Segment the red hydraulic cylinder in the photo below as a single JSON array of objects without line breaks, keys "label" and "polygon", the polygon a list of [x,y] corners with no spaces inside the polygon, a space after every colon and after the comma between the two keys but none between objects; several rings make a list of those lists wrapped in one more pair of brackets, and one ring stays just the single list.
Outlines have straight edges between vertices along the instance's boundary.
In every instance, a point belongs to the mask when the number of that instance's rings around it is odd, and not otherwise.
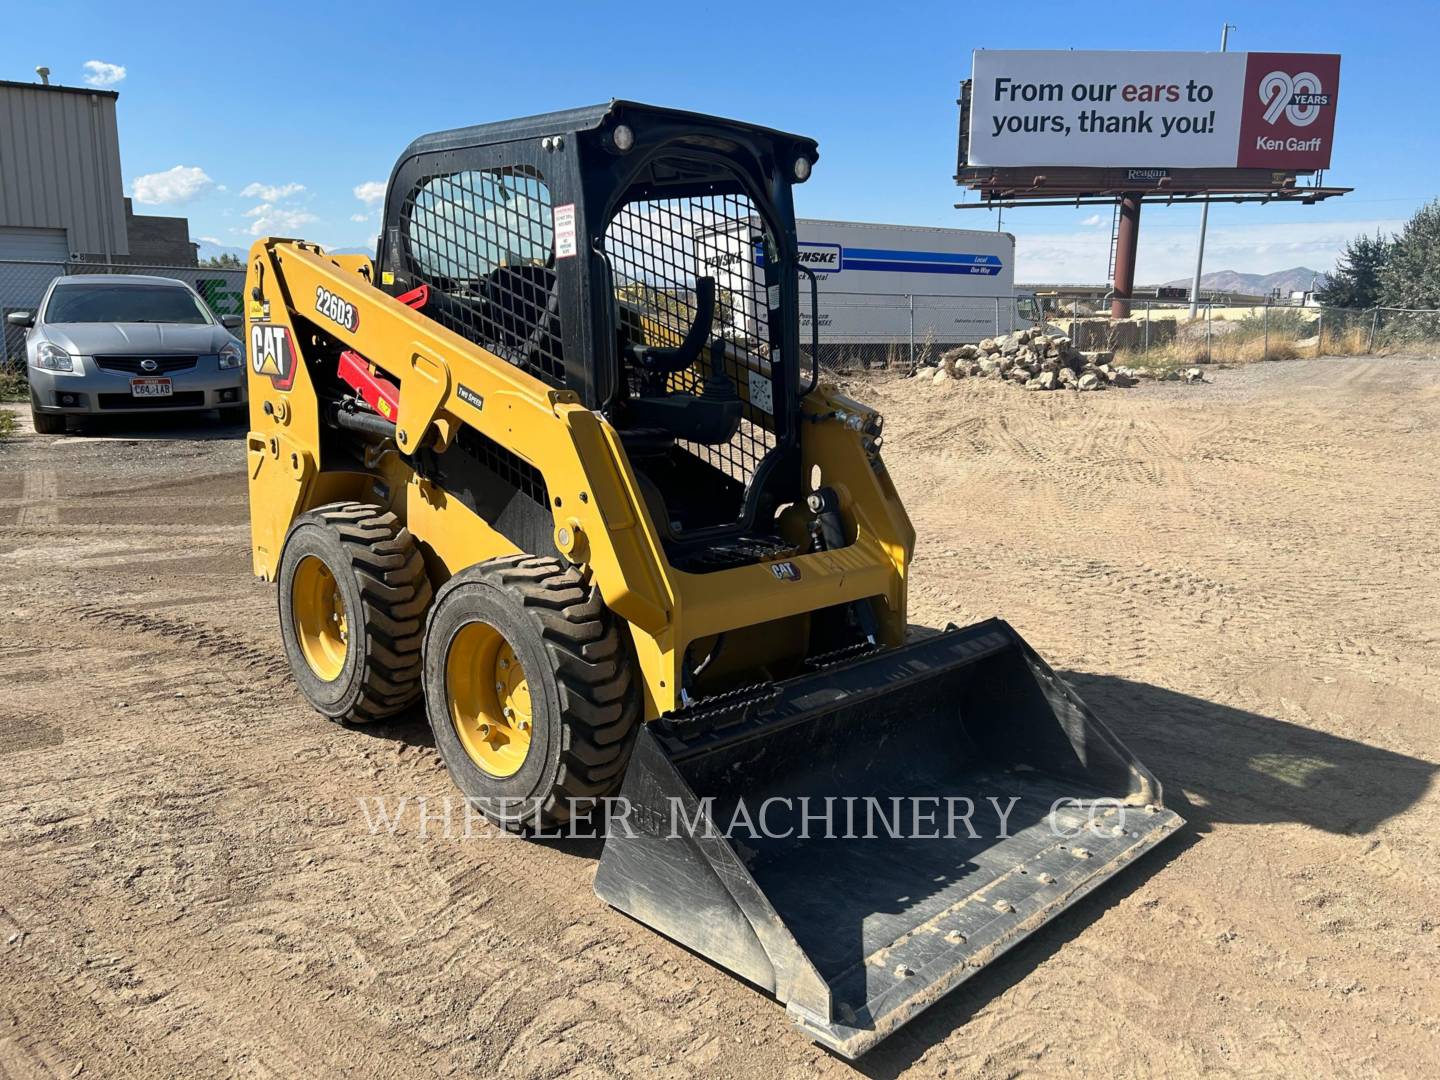
[{"label": "red hydraulic cylinder", "polygon": [[399,388],[395,383],[372,372],[370,364],[359,354],[351,350],[345,350],[339,357],[337,373],[342,380],[355,389],[362,399],[381,416],[393,423],[398,415],[398,400]]}]

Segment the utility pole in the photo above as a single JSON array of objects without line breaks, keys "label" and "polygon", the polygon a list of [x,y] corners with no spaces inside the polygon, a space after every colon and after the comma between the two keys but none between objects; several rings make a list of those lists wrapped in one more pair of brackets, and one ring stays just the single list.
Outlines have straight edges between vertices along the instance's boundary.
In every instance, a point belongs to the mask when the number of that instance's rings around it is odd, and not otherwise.
[{"label": "utility pole", "polygon": [[[1196,263],[1190,296],[1189,319],[1193,320],[1197,317],[1199,293],[1201,286],[1205,241],[1208,221],[1209,196],[1203,202]],[[1222,53],[1227,51],[1229,31],[1237,27],[1227,23],[1222,26],[1222,33],[1220,50]]]}]

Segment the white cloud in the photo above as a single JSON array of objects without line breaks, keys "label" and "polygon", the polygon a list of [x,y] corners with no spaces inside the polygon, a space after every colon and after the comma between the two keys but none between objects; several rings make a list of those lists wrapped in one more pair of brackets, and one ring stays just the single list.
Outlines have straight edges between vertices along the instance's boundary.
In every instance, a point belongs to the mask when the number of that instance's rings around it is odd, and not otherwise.
[{"label": "white cloud", "polygon": [[222,241],[218,238],[210,236],[201,236],[197,238],[201,242],[217,245],[221,245]]},{"label": "white cloud", "polygon": [[367,221],[370,219],[371,215],[367,213],[358,213],[350,215],[350,220],[353,222],[362,223]]},{"label": "white cloud", "polygon": [[247,198],[256,197],[265,202],[273,203],[306,190],[305,185],[293,182],[279,185],[266,185],[259,182],[252,182],[240,191],[240,195]]},{"label": "white cloud", "polygon": [[1096,226],[1100,224],[1102,220],[1100,214],[1092,214],[1081,222],[1082,226]]},{"label": "white cloud", "polygon": [[185,202],[214,186],[212,179],[199,167],[177,165],[166,171],[143,175],[135,178],[132,183],[133,198],[138,203],[149,205],[160,205]]},{"label": "white cloud", "polygon": [[87,73],[83,79],[87,84],[98,87],[106,87],[114,85],[125,79],[128,70],[123,66],[97,60],[90,60],[85,62],[83,66]]},{"label": "white cloud", "polygon": [[249,233],[254,236],[269,235],[291,235],[299,233],[305,225],[318,220],[313,214],[303,210],[278,207],[270,203],[262,203],[245,212],[245,216],[254,219],[248,229]]},{"label": "white cloud", "polygon": [[386,187],[383,181],[367,181],[354,187],[353,192],[356,198],[366,205],[373,207],[384,199]]}]

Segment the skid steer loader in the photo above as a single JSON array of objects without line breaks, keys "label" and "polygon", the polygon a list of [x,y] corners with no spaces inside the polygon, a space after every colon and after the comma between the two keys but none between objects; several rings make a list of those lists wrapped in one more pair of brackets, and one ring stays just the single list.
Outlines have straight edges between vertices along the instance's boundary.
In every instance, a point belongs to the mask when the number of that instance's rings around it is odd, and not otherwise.
[{"label": "skid steer loader", "polygon": [[376,258],[328,255],[306,242],[266,237],[250,250],[247,279],[250,428],[247,445],[255,573],[278,584],[280,632],[298,687],[322,715],[355,725],[391,716],[423,698],[437,748],[459,790],[503,829],[540,834],[600,820],[607,835],[594,886],[604,900],[775,995],[807,1035],[844,1056],[858,1055],[1178,828],[1154,778],[1008,625],[999,619],[907,640],[906,588],[915,535],[882,460],[882,417],[820,382],[815,321],[802,339],[800,310],[814,307],[815,279],[798,260],[792,194],[819,156],[811,139],[712,117],[613,100],[610,104],[423,136],[404,151],[390,179]]}]

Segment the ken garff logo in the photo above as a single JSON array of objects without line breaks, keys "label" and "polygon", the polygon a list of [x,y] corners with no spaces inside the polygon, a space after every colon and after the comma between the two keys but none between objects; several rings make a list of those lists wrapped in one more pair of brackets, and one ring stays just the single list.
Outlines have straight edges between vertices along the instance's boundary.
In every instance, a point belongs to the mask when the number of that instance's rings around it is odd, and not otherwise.
[{"label": "ken garff logo", "polygon": [[1324,93],[1319,77],[1309,71],[1292,75],[1283,71],[1273,71],[1264,77],[1259,83],[1259,98],[1267,105],[1263,117],[1268,124],[1274,125],[1283,113],[1291,124],[1302,127],[1311,124],[1318,116],[1321,108],[1331,103],[1329,95]]}]

